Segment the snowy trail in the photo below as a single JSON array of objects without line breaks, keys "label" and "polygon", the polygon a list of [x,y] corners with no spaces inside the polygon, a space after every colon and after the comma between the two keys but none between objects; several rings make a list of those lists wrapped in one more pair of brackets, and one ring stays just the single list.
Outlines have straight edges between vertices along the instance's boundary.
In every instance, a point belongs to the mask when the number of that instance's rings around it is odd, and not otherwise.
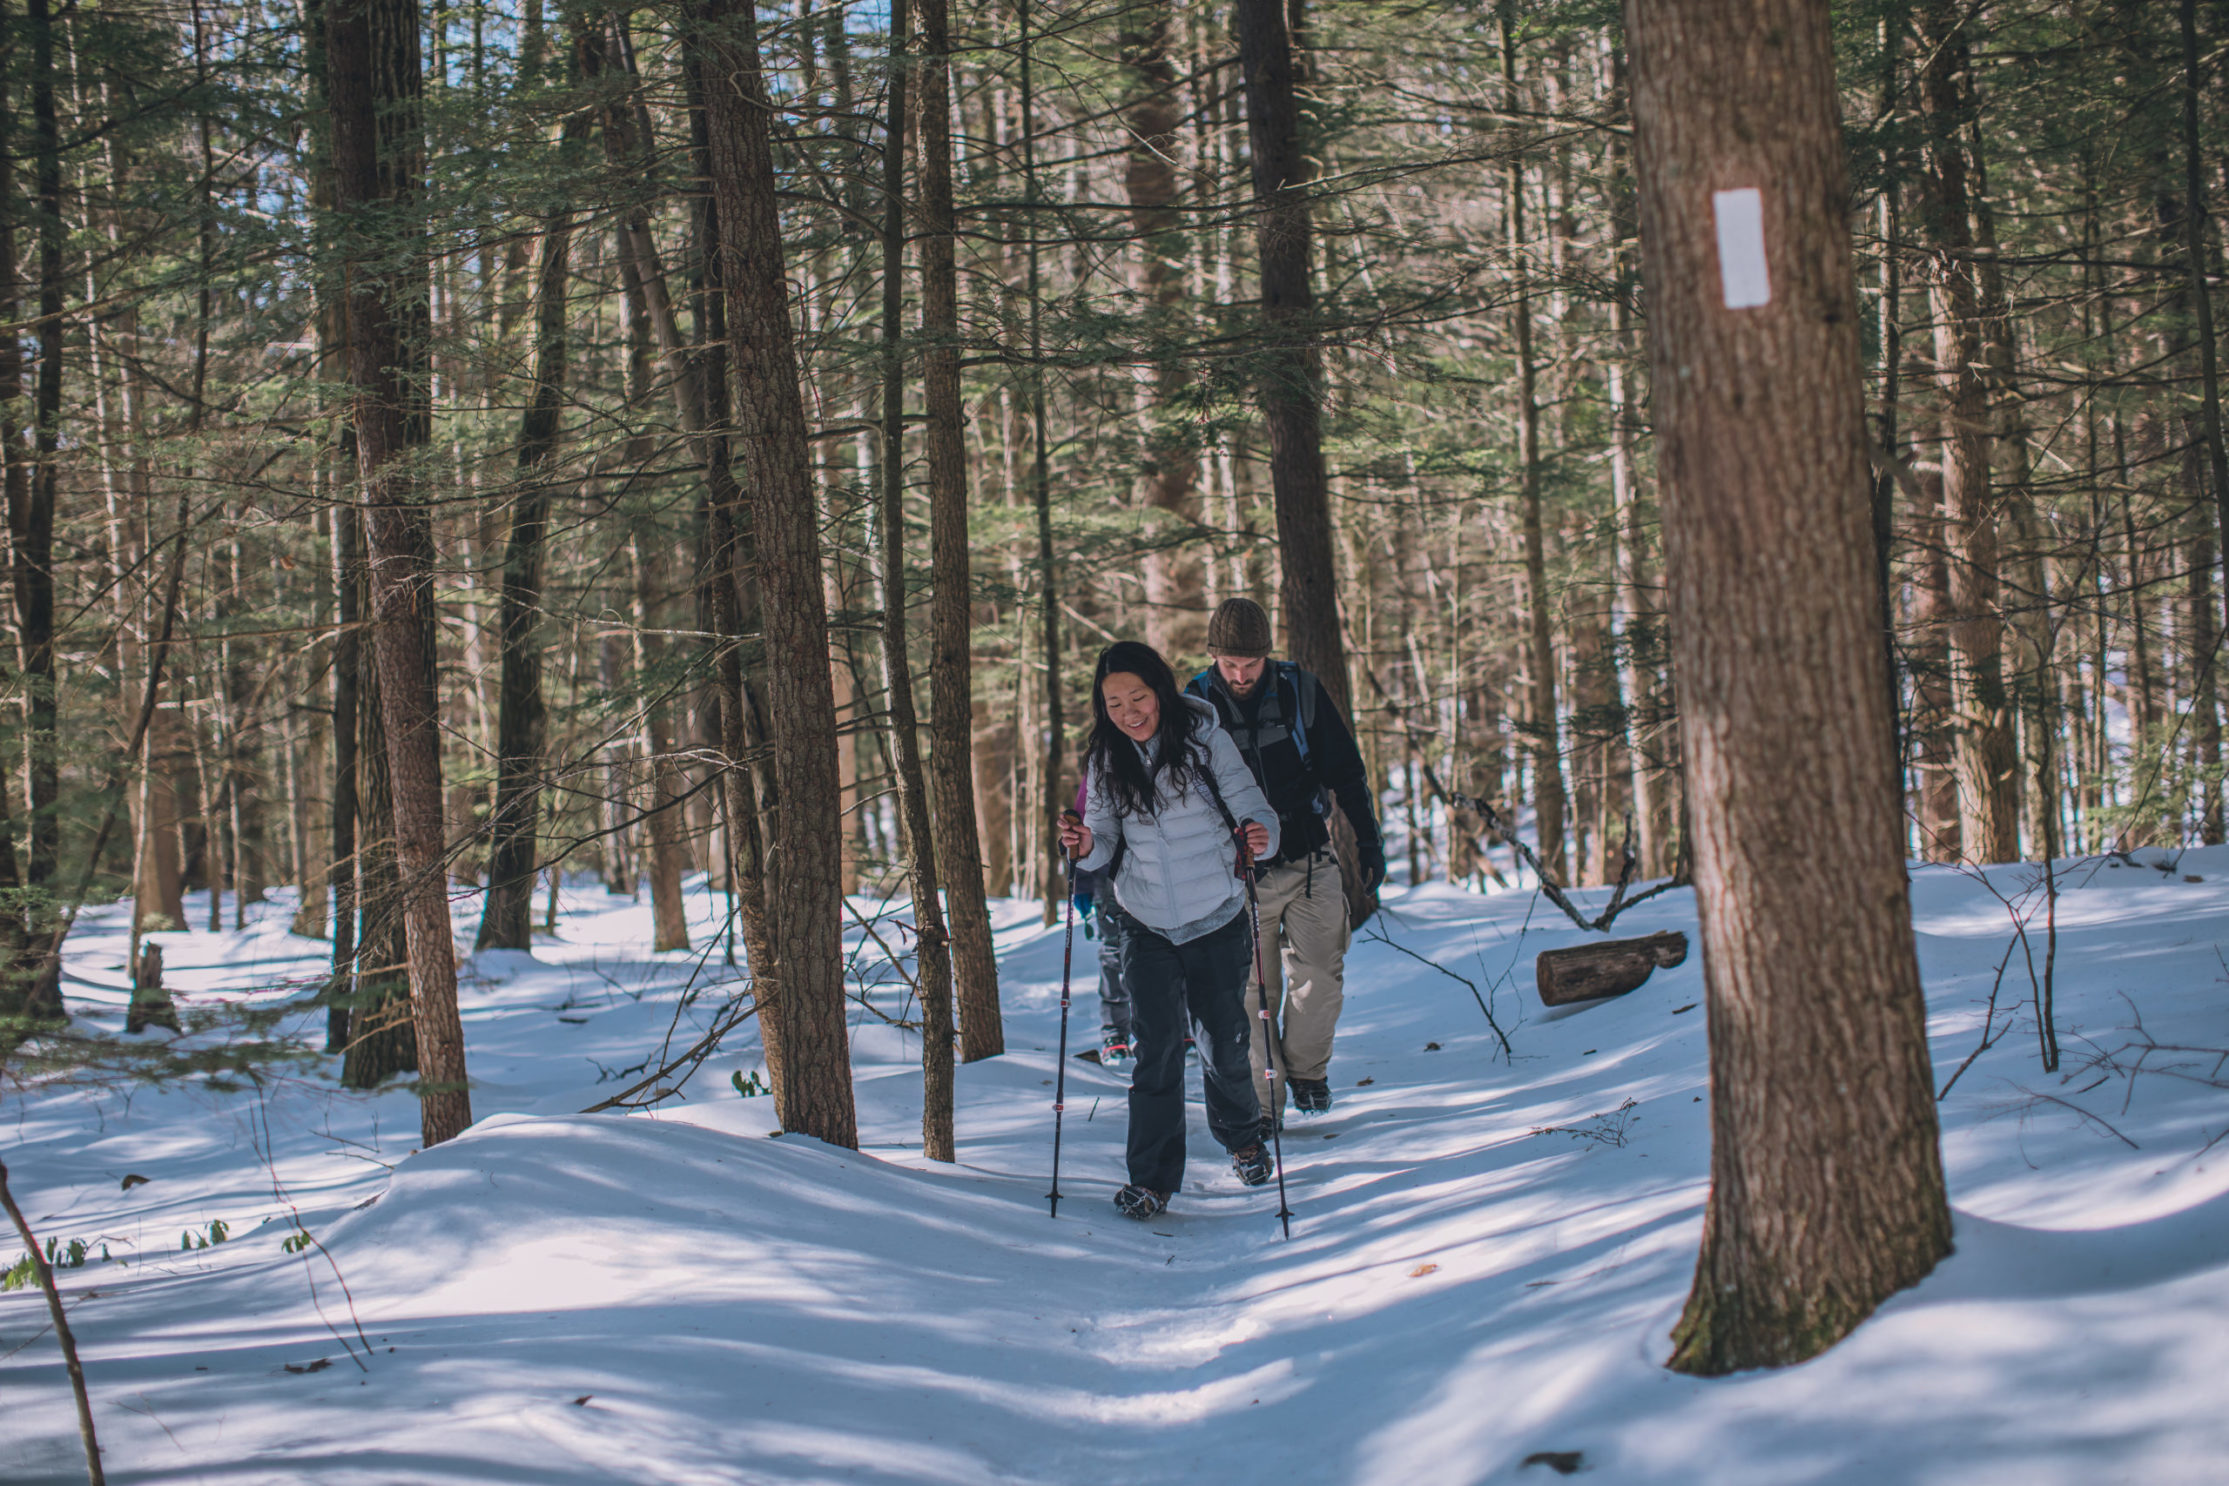
[{"label": "snowy trail", "polygon": [[[1284,1146],[1297,1222],[1280,1240],[1273,1191],[1240,1188],[1195,1117],[1187,1192],[1148,1226],[1113,1214],[1124,1118],[1119,1078],[1073,1061],[1060,1220],[1045,1216],[1060,940],[1024,903],[999,908],[1009,1055],[960,1070],[960,1167],[919,1159],[917,1043],[865,1016],[854,1030],[863,1151],[768,1135],[770,1109],[725,1087],[758,1060],[743,1038],[658,1116],[580,1116],[672,1024],[681,985],[721,967],[647,953],[647,906],[573,893],[558,942],[479,960],[465,999],[480,1124],[458,1142],[418,1155],[408,1094],[340,1095],[320,1059],[259,1095],[197,1089],[10,1097],[8,1161],[41,1232],[108,1242],[117,1261],[65,1272],[114,1480],[187,1482],[1350,1482],[1370,1486],[1550,1479],[1535,1452],[1576,1452],[1596,1479],[1637,1482],[2219,1482],[2229,1447],[2229,1174],[2229,1109],[2214,1088],[2161,1076],[2083,1088],[2038,1074],[2025,1028],[1977,1060],[1943,1108],[1960,1252],[1841,1347],[1805,1367],[1706,1383],[1659,1365],[1691,1270],[1707,1170],[1704,1030],[1697,958],[1622,1000],[1559,1016],[1529,1008],[1531,956],[1580,937],[1512,898],[1425,888],[1394,896],[1388,933],[1488,993],[1517,1050],[1512,1066],[1461,983],[1381,944],[1357,943],[1329,1117],[1295,1121]],[[2132,1007],[2159,1041],[2219,1046],[2228,1027],[2229,851],[2191,852],[2175,874],[2101,869],[2062,900],[2062,1028],[2070,1064],[2128,1041]],[[1914,883],[1939,1077],[1971,1051],[2010,921],[1979,885],[1927,870]],[[82,1480],[67,1397],[33,1297],[0,1295],[0,1482]],[[283,904],[239,934],[172,936],[181,985],[210,999],[313,967],[317,946],[285,935]],[[73,943],[71,996],[98,1017],[120,1010],[121,923],[110,913]],[[355,1339],[327,1263],[280,1250],[295,1223],[271,1190],[275,1172],[346,1279],[373,1352],[360,1372],[326,1323]],[[1691,898],[1673,893],[1620,919],[1619,933],[1693,927]],[[180,1253],[174,1235],[223,1218],[230,1241]],[[718,905],[694,902],[700,945]]]}]

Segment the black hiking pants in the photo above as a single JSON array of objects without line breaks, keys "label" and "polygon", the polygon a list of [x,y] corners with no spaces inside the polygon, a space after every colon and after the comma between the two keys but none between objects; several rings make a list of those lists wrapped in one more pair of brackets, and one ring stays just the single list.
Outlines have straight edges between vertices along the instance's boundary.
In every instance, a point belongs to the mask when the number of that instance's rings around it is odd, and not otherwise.
[{"label": "black hiking pants", "polygon": [[1184,1035],[1189,1025],[1199,1049],[1210,1133],[1227,1152],[1242,1149],[1262,1140],[1265,1126],[1252,1077],[1244,996],[1251,957],[1250,928],[1243,908],[1224,926],[1180,946],[1131,917],[1122,924],[1122,979],[1130,994],[1134,1063],[1129,1100],[1127,1154],[1129,1182],[1171,1195],[1182,1188],[1186,1139]]},{"label": "black hiking pants", "polygon": [[1130,998],[1123,978],[1122,957],[1125,931],[1134,922],[1113,905],[1111,889],[1101,888],[1098,895],[1098,955],[1100,966],[1099,996],[1101,1001],[1103,1031],[1110,1031],[1127,1044],[1134,1039]]}]

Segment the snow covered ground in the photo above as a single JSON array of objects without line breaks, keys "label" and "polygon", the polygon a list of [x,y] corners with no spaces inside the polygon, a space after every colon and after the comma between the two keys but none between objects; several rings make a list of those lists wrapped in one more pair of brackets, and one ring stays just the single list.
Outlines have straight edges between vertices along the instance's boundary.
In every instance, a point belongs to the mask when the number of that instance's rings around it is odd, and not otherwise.
[{"label": "snow covered ground", "polygon": [[[2015,950],[1993,1021],[2013,1029],[1967,1068],[1943,1105],[1958,1253],[1829,1354],[1797,1369],[1704,1382],[1661,1368],[1695,1256],[1708,1162],[1700,957],[1615,1002],[1546,1014],[1531,992],[1532,955],[1581,938],[1548,905],[1429,887],[1389,893],[1380,942],[1357,942],[1329,1114],[1285,1135],[1293,1237],[1279,1237],[1273,1191],[1243,1189],[1213,1152],[1195,1102],[1192,1170],[1172,1212],[1145,1226],[1116,1216],[1124,1100],[1116,1076],[1072,1061],[1060,1218],[1046,1216],[1061,938],[1025,903],[997,907],[1009,1054],[959,1070],[959,1166],[919,1158],[917,1043],[862,1009],[853,1034],[863,1150],[770,1136],[770,1102],[735,1092],[759,1061],[747,1028],[657,1115],[580,1115],[669,1034],[684,1047],[729,992],[719,956],[649,955],[649,908],[576,883],[554,939],[526,955],[479,955],[463,992],[477,1126],[424,1154],[411,1096],[338,1091],[332,1058],[273,1073],[262,1089],[56,1089],[0,1095],[0,1147],[40,1235],[87,1241],[94,1259],[64,1274],[112,1482],[1341,1483],[1374,1486],[1546,1481],[1567,1469],[1615,1483],[2083,1483],[2229,1482],[2229,1108],[2219,1056],[2173,1048],[2229,1048],[2229,848],[2151,866],[2083,864],[2065,882],[2056,969],[2063,1070],[2040,1072],[2024,957]],[[1928,867],[1914,881],[1939,1086],[1975,1048],[2013,919],[1975,879]],[[41,1300],[23,1289],[0,1296],[0,1482],[83,1480],[70,1398]],[[278,999],[323,958],[272,904],[244,932],[162,936],[186,1005]],[[121,1025],[123,920],[88,912],[68,963],[73,1012]],[[1693,928],[1692,895],[1674,892],[1621,917],[1618,933]],[[1088,1045],[1096,1010],[1080,972],[1076,1044]],[[1994,874],[2009,897],[2035,879],[2028,867]],[[720,905],[692,900],[701,945]],[[860,974],[890,982],[871,941]],[[181,1250],[221,1221],[229,1240]],[[286,1251],[299,1222],[322,1246]]]}]

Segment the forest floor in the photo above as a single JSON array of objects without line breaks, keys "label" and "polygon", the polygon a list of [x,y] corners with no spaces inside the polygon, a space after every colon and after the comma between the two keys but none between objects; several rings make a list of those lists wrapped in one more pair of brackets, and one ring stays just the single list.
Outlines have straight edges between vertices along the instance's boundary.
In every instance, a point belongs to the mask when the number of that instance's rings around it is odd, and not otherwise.
[{"label": "forest floor", "polygon": [[[772,1133],[771,1101],[736,1093],[759,1059],[748,1026],[657,1114],[583,1115],[669,1034],[685,1048],[733,989],[720,955],[649,954],[649,907],[577,881],[536,953],[478,955],[462,990],[477,1126],[423,1153],[412,1095],[338,1090],[336,1058],[309,1057],[238,1088],[56,1086],[4,1094],[0,1131],[16,1190],[40,1235],[86,1242],[90,1262],[62,1272],[112,1482],[533,1483],[1354,1483],[1369,1486],[1545,1481],[1570,1468],[1603,1482],[1783,1486],[1799,1483],[2221,1483],[2229,1453],[2229,1097],[2219,1048],[2229,1047],[2229,848],[2074,867],[2062,883],[2055,979],[2062,1071],[2040,1071],[2030,978],[2007,905],[1973,876],[1921,868],[1913,884],[1938,1087],[1980,1044],[1996,967],[2013,948],[1983,1051],[1941,1105],[1958,1252],[1821,1359],[1788,1370],[1701,1381],[1662,1368],[1697,1248],[1709,1160],[1700,955],[1620,1000],[1548,1014],[1531,991],[1532,955],[1583,937],[1531,895],[1400,889],[1353,953],[1329,1116],[1296,1120],[1283,1140],[1295,1223],[1280,1237],[1273,1189],[1242,1189],[1206,1135],[1194,1085],[1192,1165],[1172,1212],[1145,1225],[1115,1215],[1125,1109],[1118,1076],[1072,1060],[1059,1219],[1046,1214],[1062,938],[1027,903],[996,904],[1009,1053],[959,1070],[957,1166],[920,1158],[917,1040],[855,1007],[860,1152]],[[62,1364],[35,1291],[0,1294],[0,1482],[68,1482],[84,1475]],[[287,904],[268,904],[239,932],[161,935],[185,1006],[281,1004],[315,973],[326,946],[285,933]],[[121,1027],[125,919],[88,912],[67,964],[71,1010],[92,1025]],[[1695,928],[1684,890],[1631,910],[1617,933]],[[906,994],[871,939],[856,964],[880,1013],[901,1015]],[[2038,868],[1996,871],[2044,959]],[[1093,948],[1079,937],[1074,1049],[1094,1045]],[[720,903],[693,893],[698,943],[711,939]],[[285,1024],[314,1039],[323,1014],[301,1010]]]}]

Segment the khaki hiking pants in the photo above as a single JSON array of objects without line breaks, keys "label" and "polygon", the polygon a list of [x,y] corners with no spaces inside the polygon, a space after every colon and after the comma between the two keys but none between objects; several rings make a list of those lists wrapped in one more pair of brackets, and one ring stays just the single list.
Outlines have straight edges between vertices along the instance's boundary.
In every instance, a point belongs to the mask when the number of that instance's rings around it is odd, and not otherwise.
[{"label": "khaki hiking pants", "polygon": [[[1327,847],[1305,859],[1277,864],[1264,870],[1257,883],[1264,964],[1275,1018],[1281,1028],[1278,1064],[1280,1074],[1308,1079],[1324,1079],[1343,999],[1343,959],[1349,940],[1348,912],[1339,866]],[[1247,1001],[1253,1070],[1265,1110],[1282,1114],[1285,1093],[1282,1076],[1272,1083],[1268,1071],[1259,986],[1249,966]]]}]

